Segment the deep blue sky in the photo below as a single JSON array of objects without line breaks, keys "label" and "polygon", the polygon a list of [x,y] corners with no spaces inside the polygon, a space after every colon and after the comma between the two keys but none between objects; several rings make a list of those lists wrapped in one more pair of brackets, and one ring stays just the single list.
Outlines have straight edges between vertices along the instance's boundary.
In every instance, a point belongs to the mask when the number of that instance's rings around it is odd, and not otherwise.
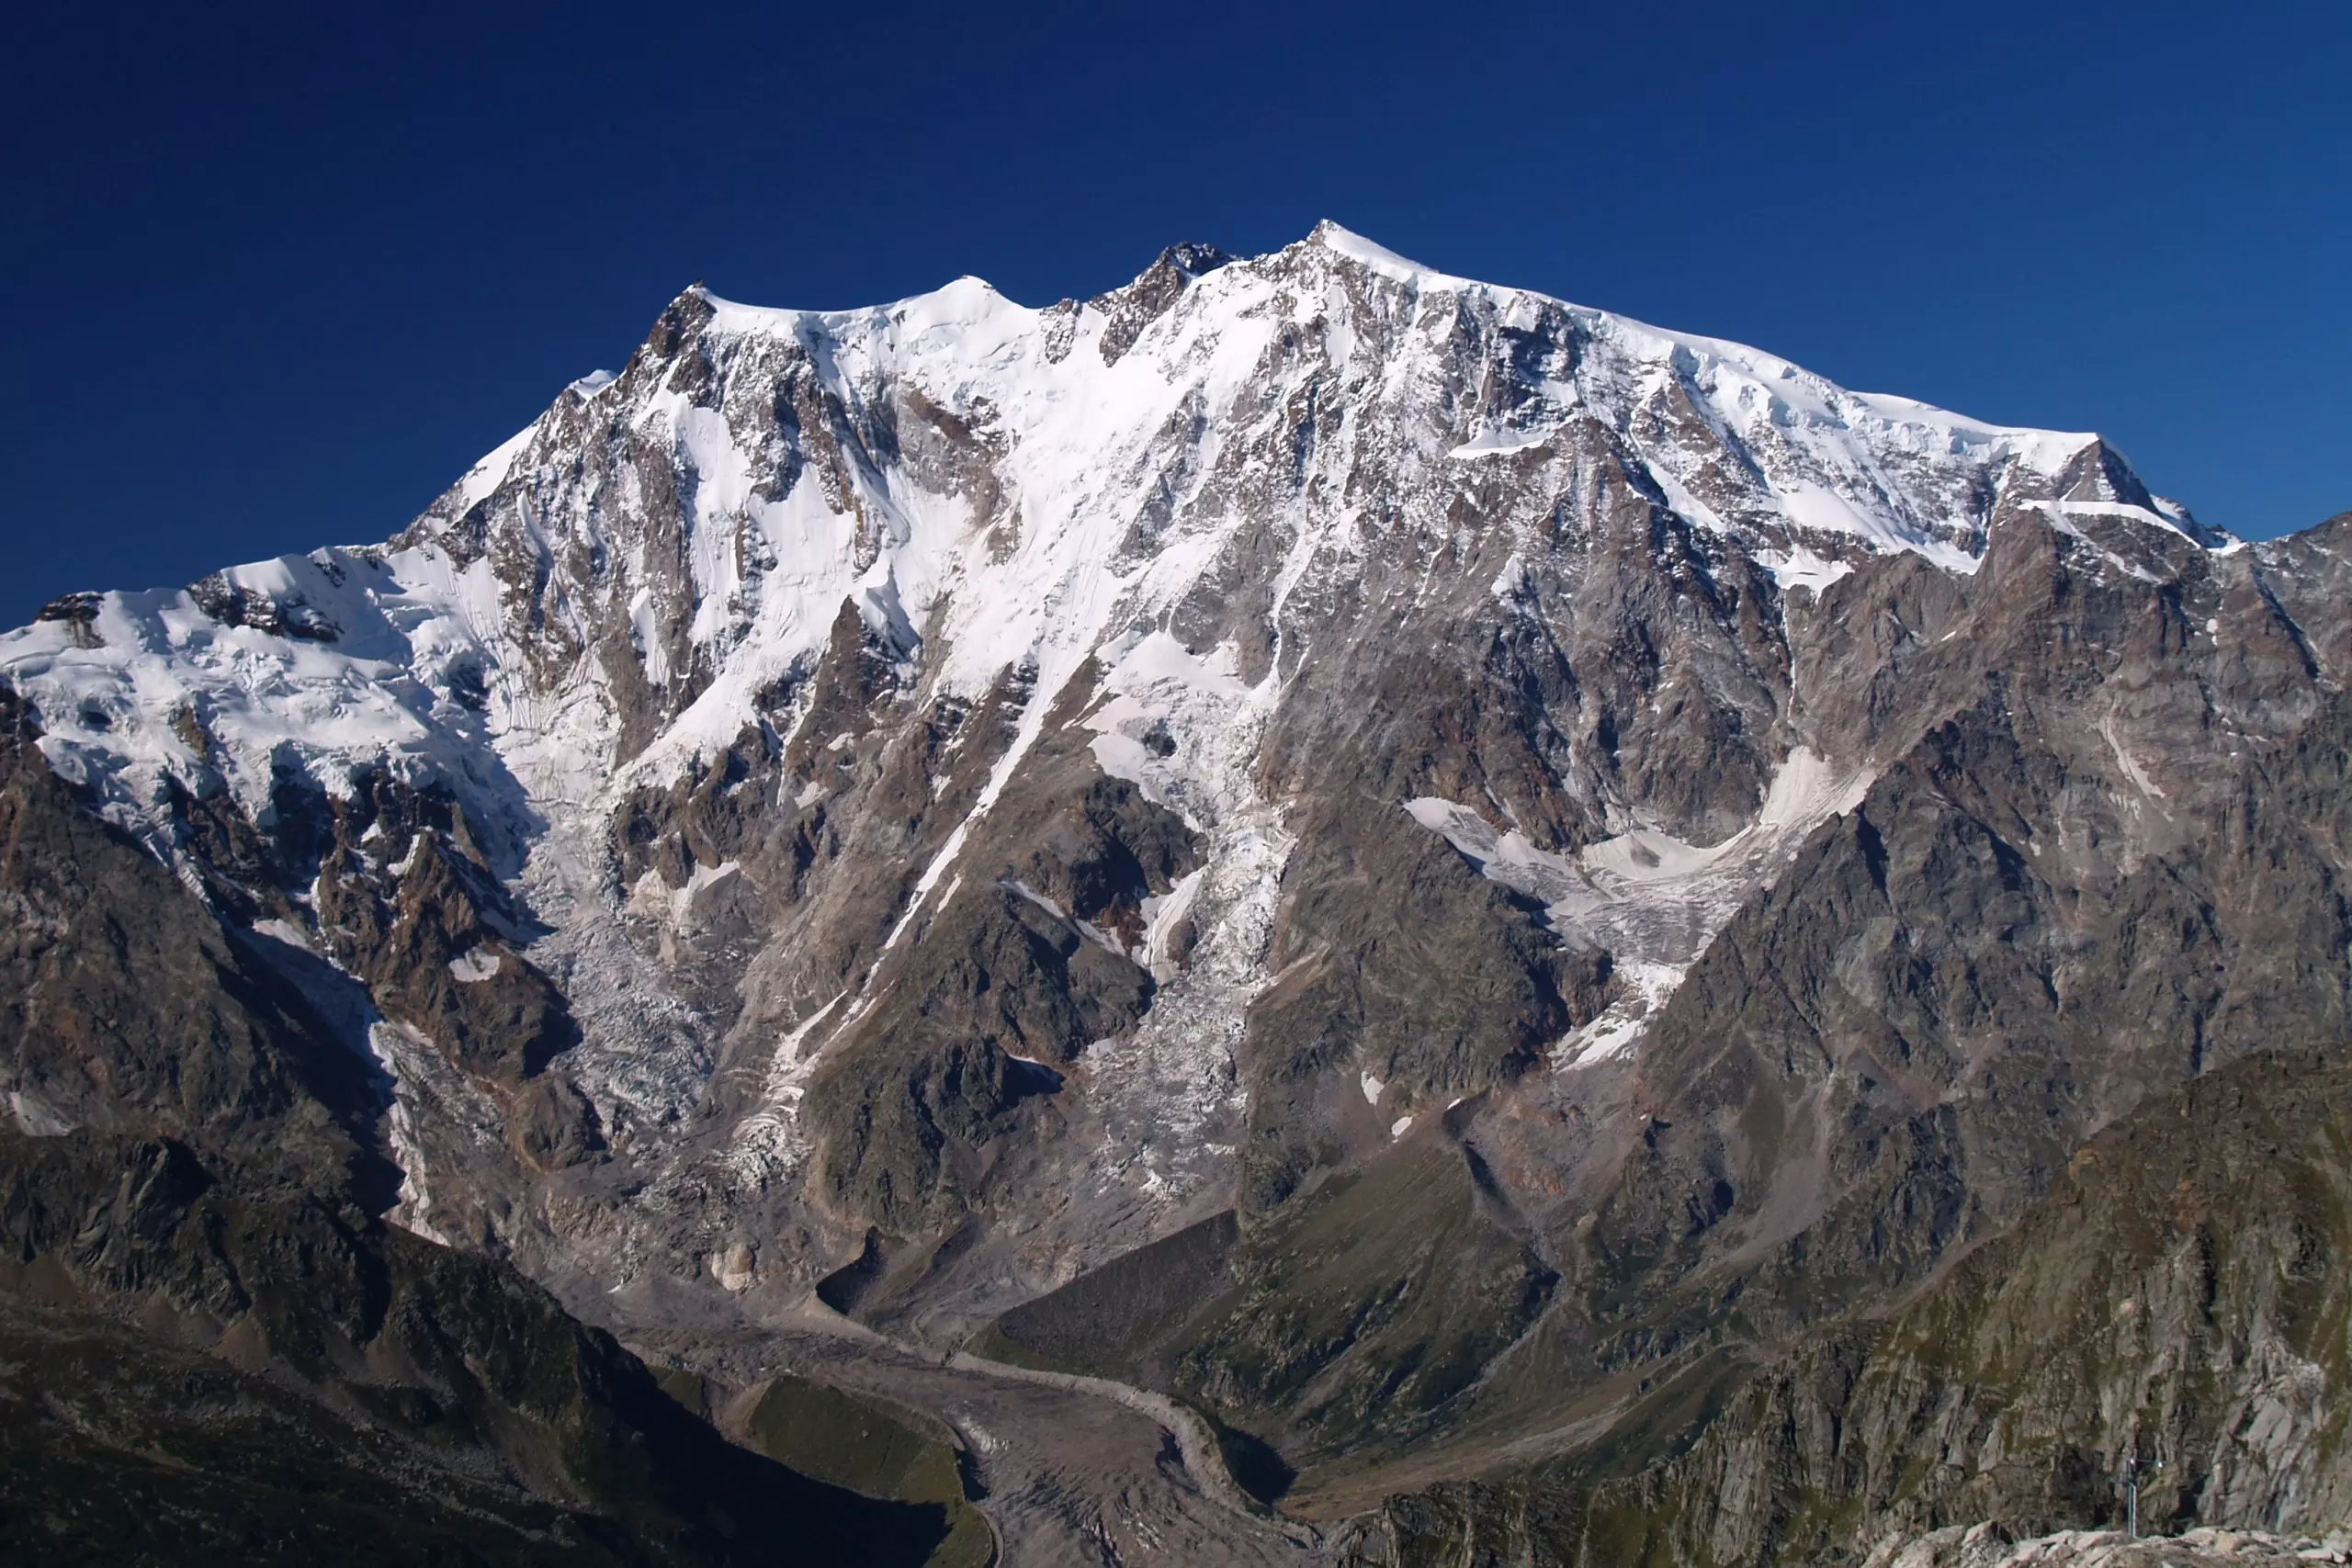
[{"label": "deep blue sky", "polygon": [[1031,304],[1115,286],[1184,237],[1246,253],[1280,247],[1328,215],[1427,264],[1768,347],[1857,389],[1902,392],[1996,421],[2100,430],[2209,522],[2267,536],[2352,505],[2352,6],[1690,4],[1675,6],[1198,4],[515,6],[352,0],[10,10],[0,56],[0,625],[68,589],[178,582],[227,561],[388,535],[578,374],[622,362],[664,302],[693,279],[755,303],[832,307],[887,300],[973,272]]}]

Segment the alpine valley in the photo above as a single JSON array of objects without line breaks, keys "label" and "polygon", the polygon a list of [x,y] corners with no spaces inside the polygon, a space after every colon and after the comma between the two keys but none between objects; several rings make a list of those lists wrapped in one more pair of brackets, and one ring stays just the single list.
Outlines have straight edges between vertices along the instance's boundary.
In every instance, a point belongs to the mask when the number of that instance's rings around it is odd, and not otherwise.
[{"label": "alpine valley", "polygon": [[2352,513],[2266,545],[2197,522],[2096,436],[2004,428],[1833,385],[1769,355],[1424,269],[1330,224],[1269,256],[1180,245],[1109,295],[1030,310],[969,277],[893,306],[813,314],[681,294],[620,372],[581,379],[390,541],[232,568],[175,591],[70,595],[0,643],[0,1551],[51,1562],[1763,1564],[2140,1561],[2097,1529],[2204,1530],[2164,1562],[2340,1548],[2352,1510]]}]

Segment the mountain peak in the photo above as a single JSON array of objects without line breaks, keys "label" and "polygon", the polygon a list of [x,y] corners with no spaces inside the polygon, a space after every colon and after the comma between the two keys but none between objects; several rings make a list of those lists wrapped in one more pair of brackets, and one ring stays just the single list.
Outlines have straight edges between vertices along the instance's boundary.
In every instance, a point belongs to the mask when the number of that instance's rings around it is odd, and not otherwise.
[{"label": "mountain peak", "polygon": [[1472,281],[1444,274],[1404,256],[1327,218],[1317,222],[1306,242],[1357,263],[1385,276],[1419,287],[1470,287]]},{"label": "mountain peak", "polygon": [[1169,245],[1159,255],[1158,262],[1194,278],[1229,264],[1235,259],[1230,254],[1213,244],[1186,241]]}]

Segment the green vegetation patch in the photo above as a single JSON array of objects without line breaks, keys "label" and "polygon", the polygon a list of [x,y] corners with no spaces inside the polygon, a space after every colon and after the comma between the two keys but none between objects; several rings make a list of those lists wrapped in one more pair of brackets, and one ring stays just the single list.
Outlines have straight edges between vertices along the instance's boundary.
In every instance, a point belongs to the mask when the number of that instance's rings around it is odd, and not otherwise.
[{"label": "green vegetation patch", "polygon": [[801,1473],[875,1497],[901,1502],[936,1504],[945,1507],[949,1530],[926,1562],[926,1568],[984,1568],[995,1559],[990,1528],[968,1499],[956,1449],[878,1405],[828,1385],[787,1374],[777,1377],[756,1393],[741,1422],[743,1439],[756,1450]]}]

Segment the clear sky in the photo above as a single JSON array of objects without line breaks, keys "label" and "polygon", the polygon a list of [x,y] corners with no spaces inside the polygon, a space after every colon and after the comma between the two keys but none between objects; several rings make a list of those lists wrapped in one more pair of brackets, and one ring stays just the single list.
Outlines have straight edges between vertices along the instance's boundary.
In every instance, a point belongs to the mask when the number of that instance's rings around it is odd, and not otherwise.
[{"label": "clear sky", "polygon": [[2310,525],[2352,502],[2352,4],[1915,6],[1774,0],[1652,6],[1158,4],[514,6],[379,0],[12,7],[0,46],[0,625],[73,588],[179,583],[221,563],[389,535],[579,374],[622,362],[664,303],[693,280],[753,303],[833,308],[891,299],[972,272],[1030,304],[1114,287],[1179,238],[1251,254],[1292,243],[1327,215],[1428,265],[1769,348],[1856,389],[1903,393],[1997,422],[2099,430],[2203,519],[2257,536]]}]

